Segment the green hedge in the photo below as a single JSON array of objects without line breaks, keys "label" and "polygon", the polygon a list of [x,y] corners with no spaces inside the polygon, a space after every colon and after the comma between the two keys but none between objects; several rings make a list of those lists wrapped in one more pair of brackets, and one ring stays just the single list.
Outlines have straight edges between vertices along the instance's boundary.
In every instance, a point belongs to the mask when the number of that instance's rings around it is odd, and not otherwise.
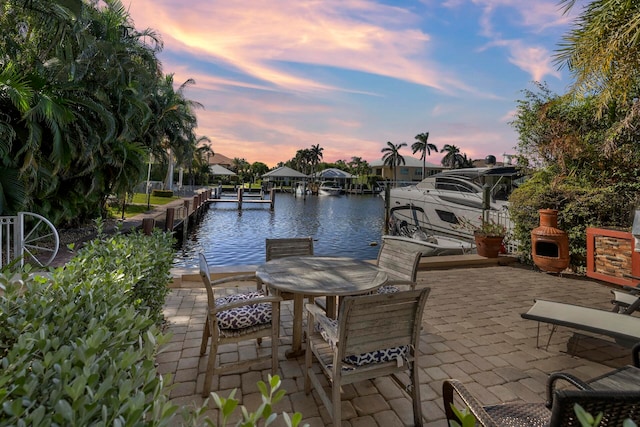
[{"label": "green hedge", "polygon": [[157,326],[162,320],[162,307],[168,291],[169,270],[173,256],[171,237],[158,233],[148,237],[136,233],[100,238],[90,243],[63,269],[57,269],[49,280],[24,274],[0,274],[0,286],[6,290],[0,298],[0,425],[28,425],[39,426],[62,425],[169,425],[178,407],[168,402],[164,389],[165,379],[157,373],[154,361],[158,346],[167,340]]},{"label": "green hedge", "polygon": [[[157,231],[150,237],[137,232],[128,235],[102,236],[86,245],[65,267],[54,271],[50,279],[26,273],[0,273],[0,425],[33,426],[141,426],[216,425],[205,415],[209,408],[208,399],[199,407],[183,407],[169,402],[165,386],[168,380],[157,373],[155,363],[158,347],[170,338],[162,334],[159,327],[163,320],[162,310],[168,291],[169,272],[173,258],[173,238]],[[233,391],[227,399],[212,393],[214,403],[224,416],[221,427],[227,425],[231,414],[241,407],[243,425],[253,426],[274,421],[278,417],[271,407],[285,395],[278,376],[269,379],[269,390],[263,382],[256,384],[263,397],[261,405],[253,412],[243,406],[239,407]],[[298,412],[291,417],[283,412],[284,424],[293,427],[300,425],[302,417]]]}]

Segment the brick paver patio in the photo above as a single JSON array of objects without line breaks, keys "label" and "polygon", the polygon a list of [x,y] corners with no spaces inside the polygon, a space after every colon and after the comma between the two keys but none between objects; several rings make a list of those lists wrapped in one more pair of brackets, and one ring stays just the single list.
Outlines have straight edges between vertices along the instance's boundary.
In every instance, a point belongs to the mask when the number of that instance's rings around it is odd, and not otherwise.
[{"label": "brick paver patio", "polygon": [[[485,404],[516,401],[540,402],[544,400],[545,382],[549,372],[566,371],[586,380],[631,362],[629,348],[617,344],[607,337],[589,335],[566,328],[558,328],[548,348],[544,348],[549,330],[547,325],[541,325],[541,348],[536,347],[537,323],[520,317],[533,303],[536,297],[607,309],[611,308],[609,287],[598,282],[574,277],[561,277],[518,266],[481,267],[418,272],[419,286],[428,286],[432,289],[424,314],[419,360],[422,408],[425,426],[445,426],[441,397],[442,379],[459,378]],[[166,305],[165,313],[173,338],[157,357],[160,373],[174,375],[171,396],[176,403],[200,405],[203,401],[199,394],[204,380],[206,357],[199,357],[199,346],[205,318],[206,292],[195,283],[183,283],[185,287],[172,290]],[[343,426],[412,426],[411,401],[388,377],[374,381],[366,381],[345,388],[342,394]],[[276,407],[276,411],[302,412],[304,421],[311,426],[330,426],[329,415],[316,394],[305,395],[303,383],[304,357],[288,361],[283,354],[290,344],[292,312],[292,301],[282,304],[280,360],[279,373],[287,394]],[[270,368],[267,364],[250,371],[214,377],[213,390],[226,397],[234,388],[243,405],[253,409],[262,402],[255,383],[261,379],[266,381]],[[270,351],[268,341],[259,348],[254,341],[238,345],[223,346],[220,351],[223,362],[254,356],[257,351]],[[216,421],[217,412],[212,409],[208,414]],[[274,425],[284,426],[279,419]]]}]

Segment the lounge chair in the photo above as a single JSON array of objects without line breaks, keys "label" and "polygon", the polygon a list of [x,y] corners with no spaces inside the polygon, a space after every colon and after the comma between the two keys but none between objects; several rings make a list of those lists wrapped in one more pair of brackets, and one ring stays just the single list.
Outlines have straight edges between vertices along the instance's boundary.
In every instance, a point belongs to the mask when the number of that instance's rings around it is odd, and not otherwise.
[{"label": "lounge chair", "polygon": [[614,306],[612,311],[624,314],[630,314],[640,308],[640,288],[629,286],[623,286],[618,290],[612,290],[613,297],[612,302]]},{"label": "lounge chair", "polygon": [[[548,345],[557,326],[564,326],[612,337],[618,341],[627,342],[640,342],[640,318],[619,313],[565,303],[536,299],[533,306],[525,313],[521,314],[522,318],[533,320],[544,323],[548,323],[553,325],[547,344]],[[538,325],[537,346],[539,343],[540,325]]]}]

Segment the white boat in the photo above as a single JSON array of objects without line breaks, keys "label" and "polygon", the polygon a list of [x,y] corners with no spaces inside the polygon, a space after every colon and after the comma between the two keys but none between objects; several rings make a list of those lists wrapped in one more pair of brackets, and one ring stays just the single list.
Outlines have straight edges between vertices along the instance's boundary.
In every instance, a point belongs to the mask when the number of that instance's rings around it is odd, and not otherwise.
[{"label": "white boat", "polygon": [[333,181],[322,181],[318,189],[318,195],[322,195],[337,196],[342,194],[343,190],[341,186],[337,182]]},{"label": "white boat", "polygon": [[408,210],[399,210],[396,215],[398,219],[413,223],[410,210],[411,206],[419,208],[424,212],[418,223],[420,228],[430,233],[468,240],[472,240],[473,236],[470,230],[459,226],[459,218],[465,217],[469,222],[480,224],[482,220],[484,204],[484,192],[486,188],[487,198],[486,215],[488,219],[504,225],[510,230],[512,225],[508,215],[508,195],[525,179],[514,166],[491,167],[460,169],[444,171],[426,178],[416,185],[391,189],[389,195],[389,205],[391,209],[404,207]]},{"label": "white boat", "polygon": [[307,182],[301,181],[303,182],[296,182],[294,188],[294,193],[296,196],[307,195],[311,194],[311,191]]},{"label": "white boat", "polygon": [[[409,251],[420,251],[423,256],[454,255],[468,254],[475,253],[475,244],[470,241],[463,240],[458,238],[434,234],[421,229],[419,225],[418,214],[424,215],[422,208],[410,205],[391,209],[389,229],[389,235],[383,235],[382,237],[386,244],[390,244],[402,247]],[[407,220],[403,219],[407,215],[411,216],[413,222],[411,225]],[[403,211],[404,215],[398,215]]]}]

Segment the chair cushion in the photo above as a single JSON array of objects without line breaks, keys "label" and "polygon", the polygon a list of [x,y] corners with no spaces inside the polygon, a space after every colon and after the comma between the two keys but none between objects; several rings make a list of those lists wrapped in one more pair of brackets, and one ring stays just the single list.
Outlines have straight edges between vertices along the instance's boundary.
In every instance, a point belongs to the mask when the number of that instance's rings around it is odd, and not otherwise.
[{"label": "chair cushion", "polygon": [[[271,304],[266,303],[262,304],[253,304],[222,311],[216,314],[218,325],[220,329],[242,329],[271,322],[272,314]],[[236,294],[225,296],[220,298],[216,298],[216,306],[219,306],[230,303],[249,299],[262,297],[265,295],[257,291],[244,294]]]},{"label": "chair cushion", "polygon": [[[344,358],[342,362],[356,366],[362,366],[373,363],[381,363],[400,359],[398,358],[406,359],[407,350],[407,346],[399,346],[392,348],[377,350],[356,355],[351,355]],[[337,320],[331,319],[322,315],[316,315],[315,329],[333,349],[337,341],[337,328],[338,324]]]},{"label": "chair cushion", "polygon": [[343,362],[357,366],[361,366],[373,363],[382,363],[400,359],[405,360],[407,352],[407,346],[400,346],[391,348],[369,352],[357,355],[346,356],[343,360]]},{"label": "chair cushion", "polygon": [[384,285],[377,289],[377,293],[380,294],[386,294],[399,292],[400,290],[397,286],[391,285]]}]

